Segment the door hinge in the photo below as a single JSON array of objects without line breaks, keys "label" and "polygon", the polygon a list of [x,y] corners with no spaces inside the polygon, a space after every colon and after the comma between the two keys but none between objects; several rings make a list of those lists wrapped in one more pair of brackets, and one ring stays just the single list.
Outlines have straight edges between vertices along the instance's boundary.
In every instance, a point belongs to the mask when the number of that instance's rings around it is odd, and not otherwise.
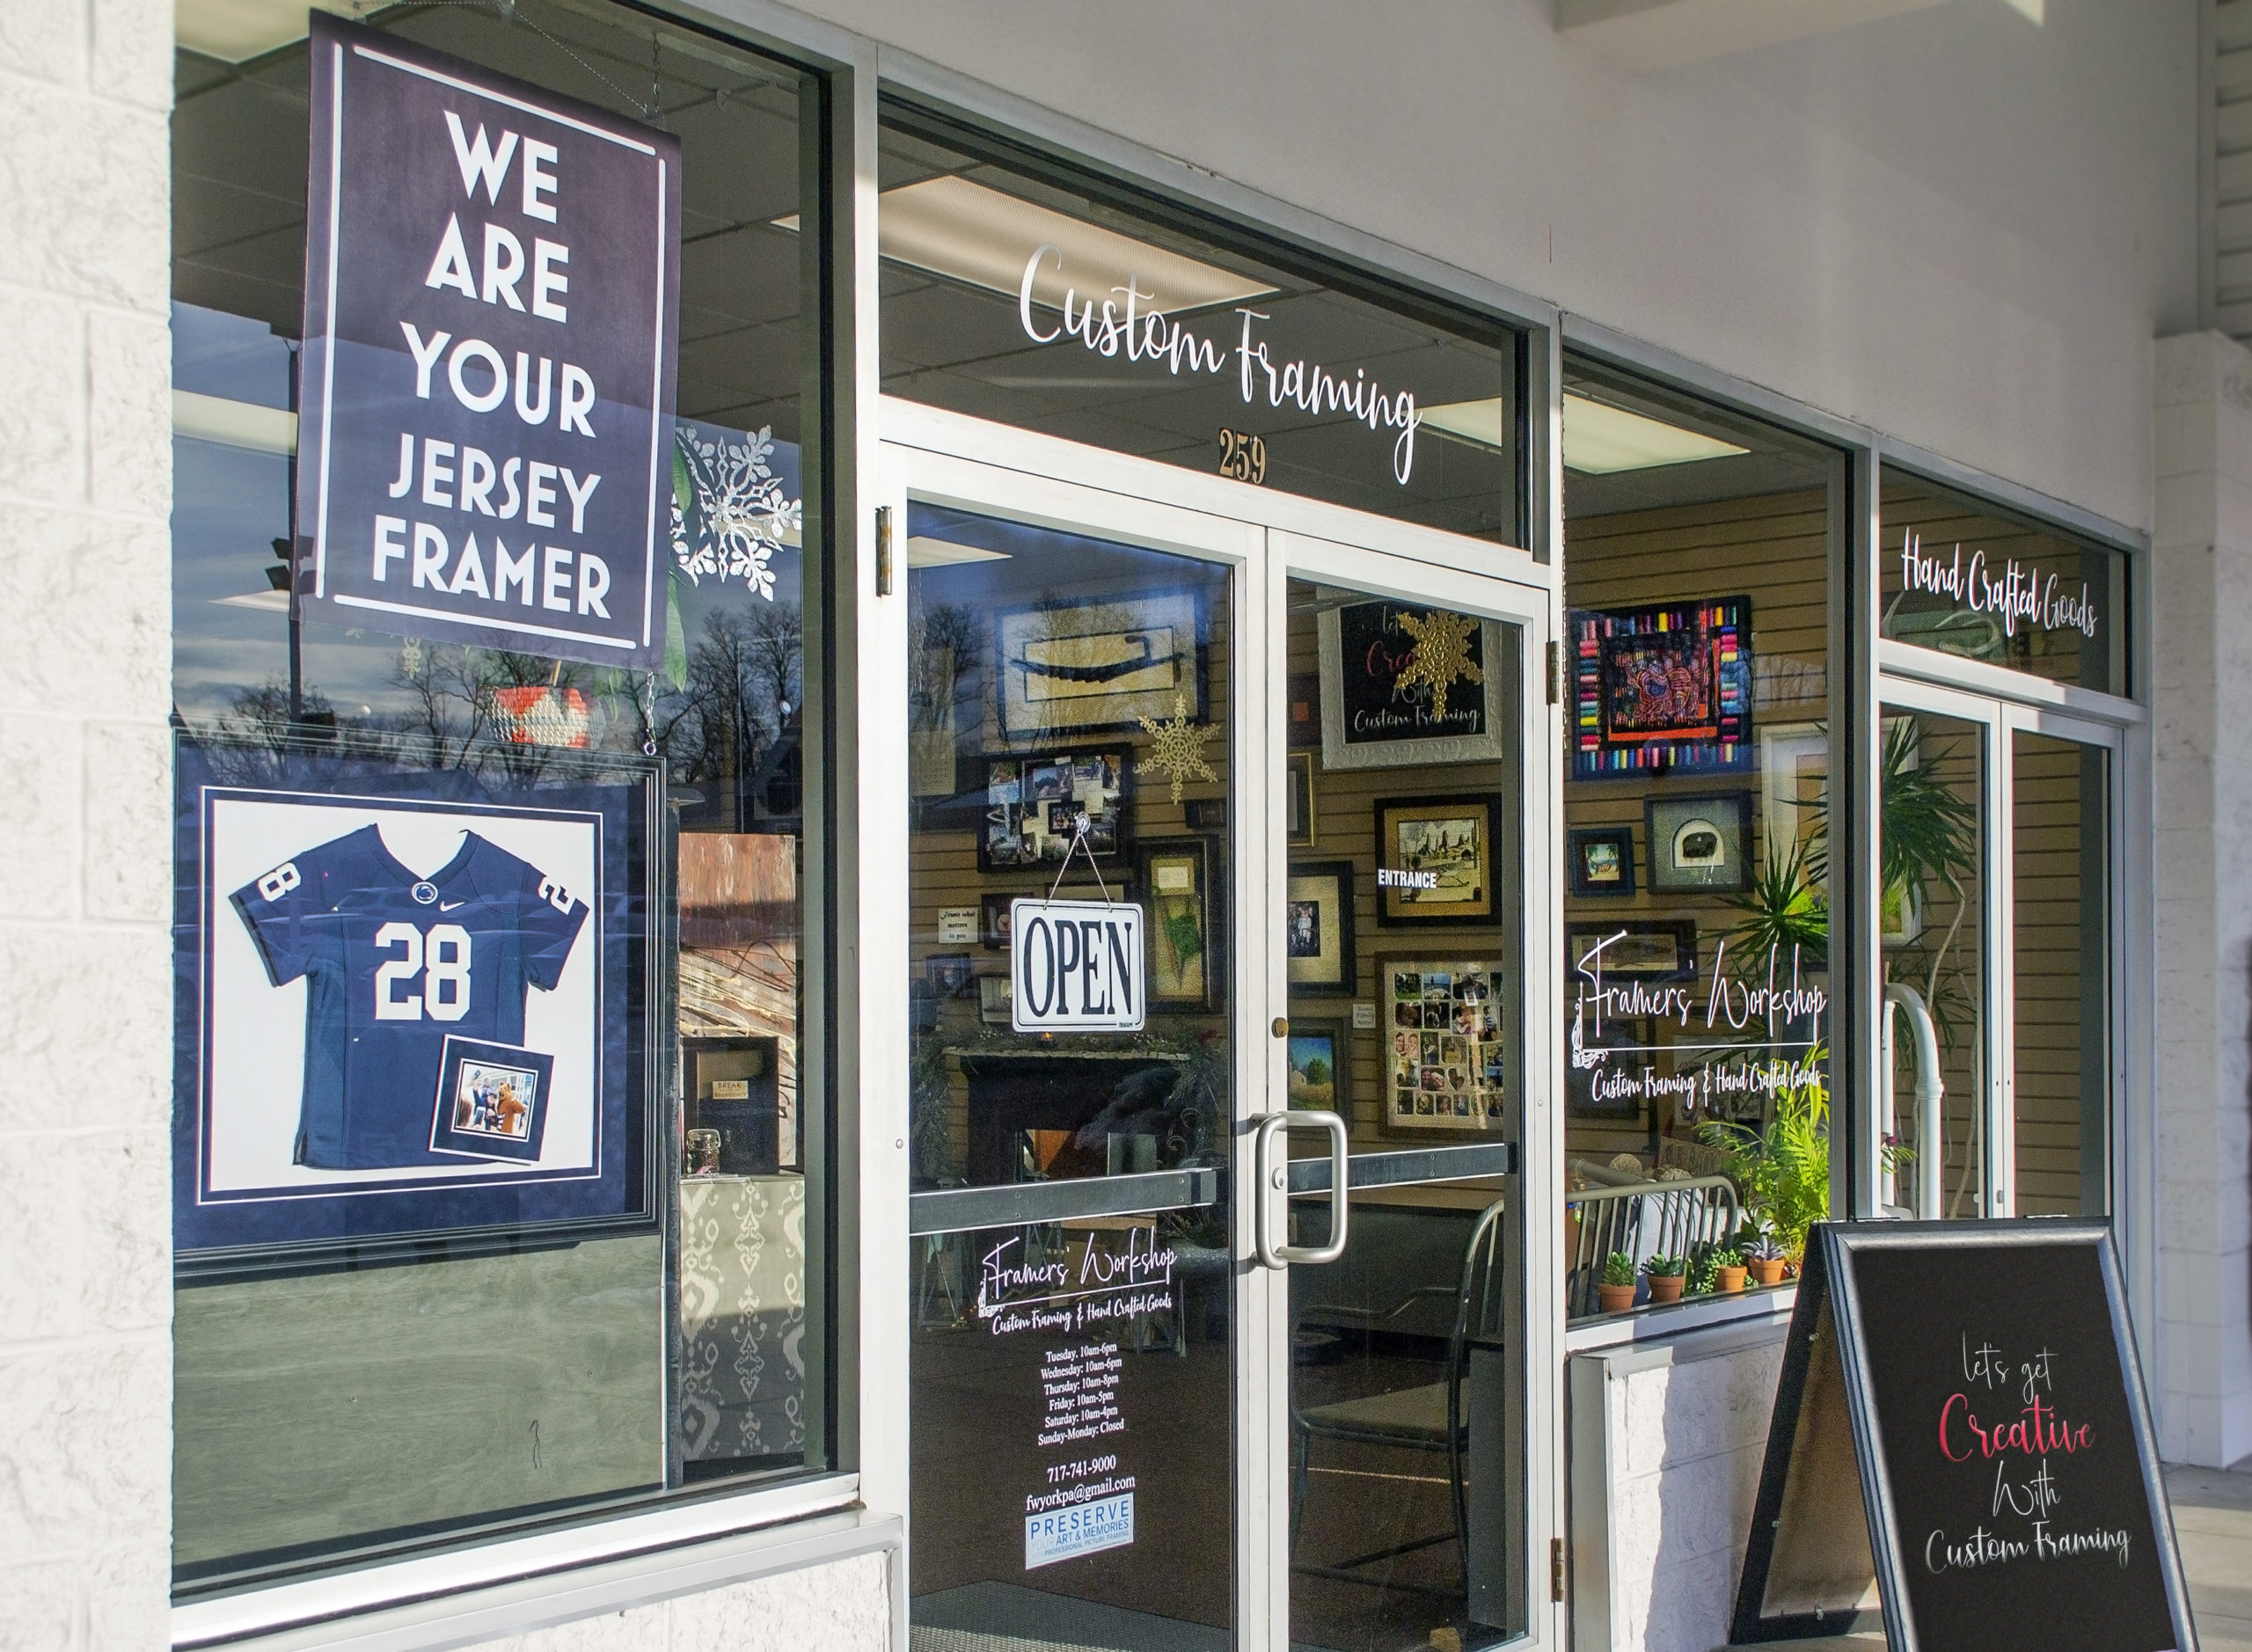
[{"label": "door hinge", "polygon": [[1559,641],[1551,640],[1546,643],[1546,688],[1547,704],[1554,705],[1561,704],[1562,668],[1561,646]]},{"label": "door hinge", "polygon": [[893,582],[892,514],[889,506],[879,506],[875,512],[875,595],[884,596],[891,594]]},{"label": "door hinge", "polygon": [[1551,1575],[1552,1602],[1561,1603],[1565,1598],[1565,1546],[1562,1538],[1555,1538],[1551,1540]]}]

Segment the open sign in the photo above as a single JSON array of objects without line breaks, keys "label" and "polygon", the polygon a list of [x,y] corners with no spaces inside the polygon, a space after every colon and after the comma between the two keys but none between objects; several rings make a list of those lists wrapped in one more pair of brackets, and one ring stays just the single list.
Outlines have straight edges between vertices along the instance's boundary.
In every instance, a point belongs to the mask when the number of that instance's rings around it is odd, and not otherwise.
[{"label": "open sign", "polygon": [[1142,909],[1132,903],[1020,899],[1011,902],[1012,1029],[1018,1032],[1137,1031],[1144,1026],[1145,946]]}]

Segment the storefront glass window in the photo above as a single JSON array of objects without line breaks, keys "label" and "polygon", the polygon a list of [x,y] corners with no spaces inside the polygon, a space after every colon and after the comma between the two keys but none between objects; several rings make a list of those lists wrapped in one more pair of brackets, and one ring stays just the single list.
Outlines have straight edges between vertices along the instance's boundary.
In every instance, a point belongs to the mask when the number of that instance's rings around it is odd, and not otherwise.
[{"label": "storefront glass window", "polygon": [[2009,515],[1991,505],[1898,471],[1886,469],[1882,492],[1883,525],[1878,559],[1883,596],[1882,636],[2031,673],[2051,680],[2118,695],[2130,693],[2126,555]]},{"label": "storefront glass window", "polygon": [[885,392],[1101,447],[1503,543],[1524,544],[1522,340],[1489,324],[1360,296],[1345,273],[1212,238],[1225,232],[1082,178],[1025,170],[959,134],[939,134],[902,113],[880,135],[882,376]]},{"label": "storefront glass window", "polygon": [[[461,77],[584,117],[661,183],[623,205],[657,225],[651,304],[676,281],[677,354],[655,347],[662,395],[596,385],[602,350],[652,347],[605,332],[617,244],[583,230],[590,172],[577,152],[420,73],[410,89],[468,117],[433,140],[446,197],[395,300],[466,339],[424,376],[475,412],[515,393],[501,443],[596,435],[638,406],[646,438],[633,533],[601,537],[597,484],[525,446],[409,445],[391,584],[352,628],[317,621],[297,442],[318,412],[303,391],[310,60],[304,28],[179,49],[174,139],[174,691],[181,775],[174,1531],[176,1580],[189,1593],[597,1509],[688,1486],[828,1466],[826,965],[815,925],[824,874],[823,684],[814,237],[822,84],[786,65],[620,7],[524,0],[503,9],[406,4],[372,11],[353,61],[462,64]],[[509,581],[550,630],[646,614],[645,670],[588,661],[586,647],[499,647],[404,610]],[[552,323],[556,364],[475,342]],[[580,552],[529,550],[541,523],[586,530]],[[340,329],[333,360],[399,345]],[[430,406],[401,400],[390,443]]]},{"label": "storefront glass window", "polygon": [[1568,625],[1565,662],[1567,1299],[1573,1318],[1643,1308],[1740,1283],[1737,1262],[1773,1278],[1829,1209],[1830,1049],[1837,1015],[1828,950],[1832,682],[1840,666],[1829,617],[1830,575],[1841,520],[1841,460],[1773,429],[1593,367],[1567,362],[1564,435]]}]

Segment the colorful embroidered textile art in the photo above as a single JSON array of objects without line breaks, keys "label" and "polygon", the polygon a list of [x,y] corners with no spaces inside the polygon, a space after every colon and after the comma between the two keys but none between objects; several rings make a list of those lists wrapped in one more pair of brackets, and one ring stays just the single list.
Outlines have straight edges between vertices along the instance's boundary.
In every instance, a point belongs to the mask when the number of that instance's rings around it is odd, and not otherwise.
[{"label": "colorful embroidered textile art", "polygon": [[1580,778],[1625,778],[1667,773],[1742,772],[1757,767],[1752,728],[1751,603],[1746,596],[1697,603],[1619,610],[1576,612],[1572,617],[1575,647],[1574,775]]}]

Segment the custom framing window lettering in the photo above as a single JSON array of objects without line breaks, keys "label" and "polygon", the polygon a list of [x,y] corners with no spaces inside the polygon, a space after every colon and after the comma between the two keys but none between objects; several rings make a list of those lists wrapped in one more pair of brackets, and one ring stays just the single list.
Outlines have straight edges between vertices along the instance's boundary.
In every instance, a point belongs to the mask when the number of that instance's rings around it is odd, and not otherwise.
[{"label": "custom framing window lettering", "polygon": [[597,0],[522,0],[506,11],[400,5],[311,24],[236,62],[180,48],[174,123],[176,923],[174,1574],[185,1597],[618,1507],[684,1487],[829,1466],[833,1453],[821,1280],[829,1178],[825,954],[803,915],[822,903],[824,542],[818,496],[818,196],[823,84],[789,65]]}]

